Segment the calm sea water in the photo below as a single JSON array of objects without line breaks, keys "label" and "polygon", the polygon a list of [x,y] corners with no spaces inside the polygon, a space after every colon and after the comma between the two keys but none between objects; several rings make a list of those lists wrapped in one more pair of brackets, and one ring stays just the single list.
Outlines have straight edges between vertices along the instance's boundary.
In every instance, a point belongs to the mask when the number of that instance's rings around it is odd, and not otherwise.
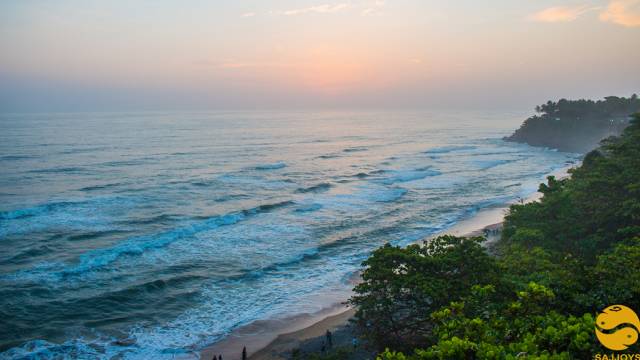
[{"label": "calm sea water", "polygon": [[505,142],[499,139],[518,126],[525,114],[497,113],[380,112],[376,113],[256,113],[148,113],[1,115],[0,125],[0,358],[46,357],[91,358],[165,358],[191,354],[238,327],[253,321],[321,310],[329,299],[342,300],[350,287],[349,280],[369,253],[386,242],[406,245],[450,226],[481,209],[531,194],[545,174],[576,158],[572,155]]}]

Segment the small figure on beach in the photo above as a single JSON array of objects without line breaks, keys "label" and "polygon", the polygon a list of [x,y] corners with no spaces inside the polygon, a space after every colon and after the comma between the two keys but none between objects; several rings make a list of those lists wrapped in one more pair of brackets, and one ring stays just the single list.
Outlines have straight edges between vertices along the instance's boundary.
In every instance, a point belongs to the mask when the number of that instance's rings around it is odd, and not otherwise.
[{"label": "small figure on beach", "polygon": [[332,334],[330,330],[327,330],[326,333],[326,340],[329,348],[332,348],[333,343],[332,342]]},{"label": "small figure on beach", "polygon": [[358,345],[358,339],[355,337],[353,337],[352,342],[353,348],[356,349]]},{"label": "small figure on beach", "polygon": [[242,354],[242,360],[247,360],[247,352],[246,347],[247,346],[243,347]]},{"label": "small figure on beach", "polygon": [[321,349],[321,353],[324,353],[326,350],[326,342],[324,341],[322,341]]},{"label": "small figure on beach", "polygon": [[218,360],[223,360],[223,358],[221,354],[220,355],[219,353]]}]

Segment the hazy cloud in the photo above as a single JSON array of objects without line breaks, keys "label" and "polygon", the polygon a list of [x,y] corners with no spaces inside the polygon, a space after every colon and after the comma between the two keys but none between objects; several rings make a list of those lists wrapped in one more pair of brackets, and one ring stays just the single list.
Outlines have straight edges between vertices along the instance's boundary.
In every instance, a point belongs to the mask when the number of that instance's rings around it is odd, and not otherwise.
[{"label": "hazy cloud", "polygon": [[377,0],[372,3],[365,5],[364,9],[362,10],[361,14],[365,16],[372,15],[376,15],[380,14],[382,9],[385,5],[385,1],[381,0]]},{"label": "hazy cloud", "polygon": [[297,15],[309,13],[335,13],[349,9],[353,6],[348,3],[338,3],[336,4],[324,4],[312,6],[306,8],[302,8],[279,11],[274,12],[274,13],[287,16]]},{"label": "hazy cloud", "polygon": [[605,11],[600,14],[600,18],[602,21],[609,22],[628,27],[640,27],[640,0],[613,0],[615,1],[610,1]]},{"label": "hazy cloud", "polygon": [[[297,8],[285,10],[272,10],[267,12],[266,14],[286,16],[291,16],[316,13],[314,14],[329,14],[352,10],[360,11],[361,15],[365,16],[382,14],[382,9],[385,7],[386,1],[382,0],[368,0],[366,1],[358,2],[328,3],[315,5],[303,8]],[[254,12],[248,12],[241,15],[241,17],[253,17],[259,15]]]},{"label": "hazy cloud", "polygon": [[299,66],[299,64],[292,63],[276,62],[246,62],[230,61],[228,62],[216,63],[215,65],[222,69],[236,69],[259,68],[287,68],[292,67]]},{"label": "hazy cloud", "polygon": [[530,15],[528,18],[532,21],[543,22],[568,22],[576,20],[579,17],[587,12],[597,9],[586,5],[582,5],[580,6],[564,6],[550,7]]}]

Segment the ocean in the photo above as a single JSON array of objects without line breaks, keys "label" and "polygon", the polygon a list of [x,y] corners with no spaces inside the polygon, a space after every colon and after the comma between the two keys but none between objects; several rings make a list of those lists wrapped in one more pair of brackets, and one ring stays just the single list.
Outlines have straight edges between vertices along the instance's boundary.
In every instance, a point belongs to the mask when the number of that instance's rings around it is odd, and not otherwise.
[{"label": "ocean", "polygon": [[515,201],[534,192],[547,174],[578,159],[575,155],[500,140],[520,125],[527,112],[439,112],[435,111],[367,112],[270,112],[75,113],[0,115],[0,359],[42,358],[119,358],[130,359],[196,357],[201,348],[252,322],[315,312],[345,299],[362,262],[372,251],[383,244],[406,245],[453,226],[482,209]]}]

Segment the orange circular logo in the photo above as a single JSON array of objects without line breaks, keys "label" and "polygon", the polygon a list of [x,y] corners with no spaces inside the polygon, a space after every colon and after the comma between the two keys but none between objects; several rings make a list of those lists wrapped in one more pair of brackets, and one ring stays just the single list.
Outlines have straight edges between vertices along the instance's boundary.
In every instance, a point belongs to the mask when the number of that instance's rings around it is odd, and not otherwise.
[{"label": "orange circular logo", "polygon": [[[602,345],[611,350],[619,351],[624,350],[638,341],[640,326],[640,321],[636,313],[631,309],[623,305],[612,305],[603,310],[596,318],[596,323],[595,332],[598,339]],[[600,330],[608,331],[606,333]]]}]

